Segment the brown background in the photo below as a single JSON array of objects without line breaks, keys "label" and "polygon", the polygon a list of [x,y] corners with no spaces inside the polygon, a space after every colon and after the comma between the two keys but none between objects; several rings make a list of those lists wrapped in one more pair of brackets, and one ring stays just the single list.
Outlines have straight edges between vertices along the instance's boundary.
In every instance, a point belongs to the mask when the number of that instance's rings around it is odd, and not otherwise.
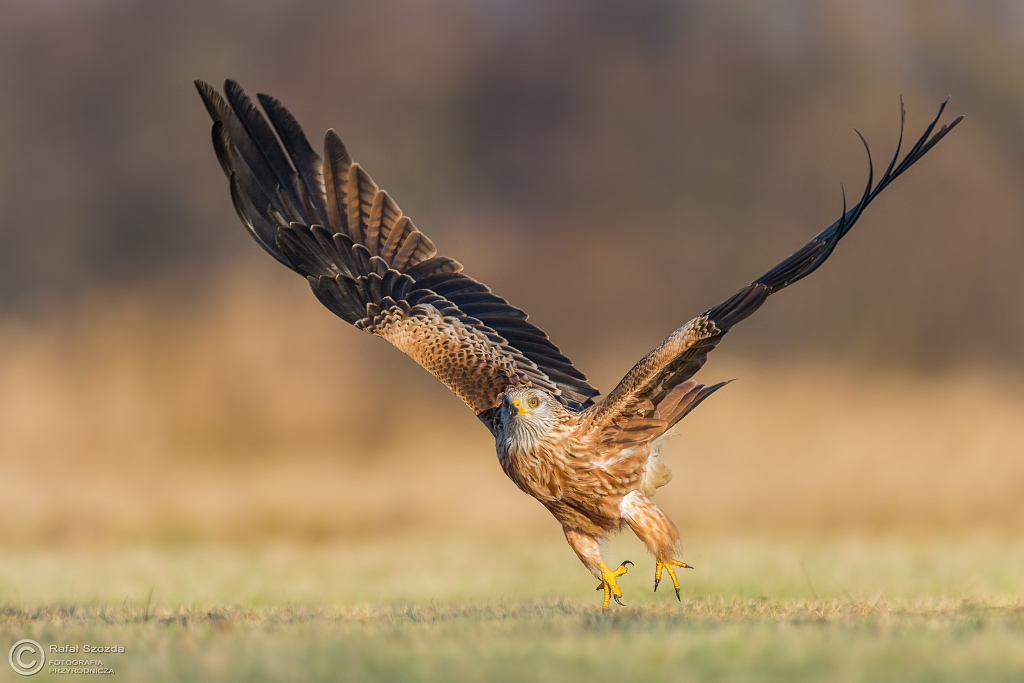
[{"label": "brown background", "polygon": [[384,3],[12,0],[0,27],[0,538],[9,543],[111,539],[323,539],[390,529],[552,530],[553,523],[499,474],[485,430],[440,385],[384,343],[356,333],[321,309],[302,283],[260,252],[236,220],[209,141],[209,122],[190,80],[233,78],[284,100],[316,144],[329,126],[437,245],[537,321],[604,391],[665,334],[763,272],[839,215],[842,183],[853,198],[866,180],[866,161],[853,127],[865,134],[881,167],[895,145],[902,94],[915,138],[946,96],[967,122],[875,202],[824,270],[774,300],[729,336],[701,377],[742,379],[699,410],[670,447],[676,477],[661,500],[688,529],[786,532],[984,530],[1015,533],[1024,528],[1024,303],[1024,13],[1012,2],[388,2]]}]

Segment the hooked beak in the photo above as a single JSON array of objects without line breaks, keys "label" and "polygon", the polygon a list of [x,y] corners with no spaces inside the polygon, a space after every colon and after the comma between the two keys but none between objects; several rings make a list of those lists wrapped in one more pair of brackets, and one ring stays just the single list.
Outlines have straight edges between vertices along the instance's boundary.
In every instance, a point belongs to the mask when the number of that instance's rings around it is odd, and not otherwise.
[{"label": "hooked beak", "polygon": [[518,416],[526,414],[532,414],[532,412],[526,410],[519,399],[513,399],[512,403],[517,412],[516,411],[515,416]]}]

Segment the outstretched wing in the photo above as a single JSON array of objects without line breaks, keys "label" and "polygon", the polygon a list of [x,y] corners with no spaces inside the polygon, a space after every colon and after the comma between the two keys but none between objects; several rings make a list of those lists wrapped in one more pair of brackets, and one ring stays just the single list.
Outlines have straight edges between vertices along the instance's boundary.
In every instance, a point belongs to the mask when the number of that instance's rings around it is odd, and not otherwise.
[{"label": "outstretched wing", "polygon": [[259,244],[278,261],[307,278],[316,296],[327,308],[356,327],[385,338],[430,371],[466,403],[488,425],[502,393],[510,387],[531,385],[547,390],[570,409],[581,410],[599,393],[536,325],[527,322],[527,315],[464,273],[458,261],[437,254],[434,245],[351,157],[332,129],[325,136],[325,159],[314,152],[294,117],[275,98],[258,94],[266,118],[233,80],[227,80],[224,98],[208,84],[196,80],[197,89],[213,120],[213,142],[219,163],[230,180],[231,196],[239,217]]},{"label": "outstretched wing", "polygon": [[946,106],[944,101],[937,115],[907,155],[897,164],[903,137],[905,113],[901,99],[901,125],[899,143],[892,160],[878,183],[873,186],[873,167],[868,149],[869,177],[862,199],[852,208],[846,211],[844,196],[844,214],[796,252],[730,298],[693,319],[673,333],[635,365],[607,397],[587,411],[593,428],[601,429],[642,417],[656,416],[672,424],[725,383],[705,387],[688,381],[705,363],[707,355],[733,326],[755,312],[770,295],[809,275],[829,257],[841,238],[848,233],[867,205],[897,177],[917,161],[962,120],[961,116],[931,135]]}]

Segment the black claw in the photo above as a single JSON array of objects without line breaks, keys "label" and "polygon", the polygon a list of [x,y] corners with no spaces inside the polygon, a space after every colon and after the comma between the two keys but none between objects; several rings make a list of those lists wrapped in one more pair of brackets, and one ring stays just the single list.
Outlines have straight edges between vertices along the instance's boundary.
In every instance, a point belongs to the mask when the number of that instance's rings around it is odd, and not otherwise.
[{"label": "black claw", "polygon": [[688,565],[684,568],[693,569],[694,569],[694,566],[690,565]]},{"label": "black claw", "polygon": [[628,565],[635,566],[631,561],[627,560],[624,560],[620,565],[620,566],[624,566],[628,564]]},{"label": "black claw", "polygon": [[627,606],[620,600],[619,596],[613,594],[613,596],[612,596],[617,604],[621,606]]},{"label": "black claw", "polygon": [[656,578],[654,580],[654,592],[656,592],[660,583],[660,579]]},{"label": "black claw", "polygon": [[677,600],[681,602],[680,592],[679,588],[675,588],[675,592],[677,599]]}]

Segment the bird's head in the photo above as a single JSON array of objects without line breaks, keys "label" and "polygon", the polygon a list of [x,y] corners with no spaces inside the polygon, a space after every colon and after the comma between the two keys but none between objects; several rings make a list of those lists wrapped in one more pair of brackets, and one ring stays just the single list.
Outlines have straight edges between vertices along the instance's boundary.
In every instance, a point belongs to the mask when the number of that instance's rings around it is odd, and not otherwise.
[{"label": "bird's head", "polygon": [[519,447],[528,450],[546,437],[553,427],[560,422],[565,409],[553,396],[544,390],[531,387],[520,387],[508,390],[503,397],[501,407],[501,420],[505,428],[506,438]]}]

